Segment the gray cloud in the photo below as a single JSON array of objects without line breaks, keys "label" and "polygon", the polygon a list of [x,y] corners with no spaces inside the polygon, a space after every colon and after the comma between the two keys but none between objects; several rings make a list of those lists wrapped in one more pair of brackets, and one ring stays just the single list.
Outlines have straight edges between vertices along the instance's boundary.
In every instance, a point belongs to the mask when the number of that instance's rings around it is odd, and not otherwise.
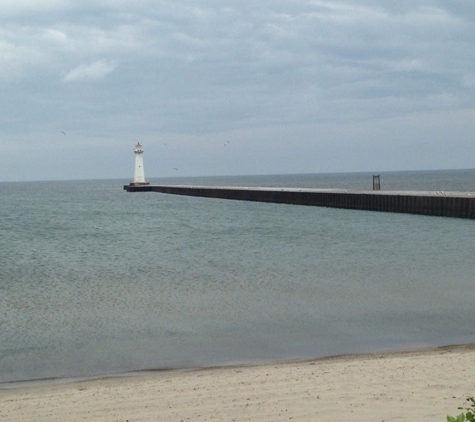
[{"label": "gray cloud", "polygon": [[114,71],[116,67],[116,64],[103,61],[98,61],[87,65],[82,64],[72,70],[64,77],[64,81],[72,81],[93,80],[97,80],[103,78]]},{"label": "gray cloud", "polygon": [[[378,150],[378,168],[392,170],[414,168],[474,167],[475,147],[465,141],[474,136],[469,128],[475,95],[474,9],[469,1],[443,2],[436,0],[396,1],[263,0],[257,3],[246,0],[226,6],[217,0],[191,1],[74,1],[42,0],[34,3],[19,0],[4,3],[0,12],[0,179],[120,177],[130,172],[124,165],[87,168],[88,154],[95,155],[99,148],[110,156],[130,161],[130,145],[140,138],[146,144],[148,161],[161,154],[164,139],[177,146],[172,159],[184,162],[187,174],[256,173],[371,170],[376,163],[363,154]],[[427,145],[444,143],[426,124],[433,115],[451,131],[445,142],[454,149],[450,163],[445,152],[436,153],[429,159],[422,153]],[[52,144],[57,154],[83,156],[85,161],[69,168],[68,175],[50,170],[42,161],[42,148],[47,155]],[[216,149],[223,139],[233,139],[234,150],[225,153]],[[413,161],[395,153],[400,147],[412,151]],[[165,166],[146,166],[156,175],[166,175]],[[39,160],[35,166],[21,164],[25,156]],[[22,171],[13,175],[8,171],[7,160]],[[56,138],[61,129],[68,133],[67,139]],[[409,129],[393,127],[394,120]],[[379,133],[383,140],[377,141],[372,134]],[[335,155],[343,156],[340,161],[328,158]],[[384,135],[384,129],[398,132]]]}]

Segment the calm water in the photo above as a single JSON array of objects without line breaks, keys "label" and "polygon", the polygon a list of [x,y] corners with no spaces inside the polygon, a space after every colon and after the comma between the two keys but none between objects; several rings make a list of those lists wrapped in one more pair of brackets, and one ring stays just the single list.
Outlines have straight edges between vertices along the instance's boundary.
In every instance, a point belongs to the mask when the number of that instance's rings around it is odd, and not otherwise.
[{"label": "calm water", "polygon": [[[56,377],[86,377],[151,368],[180,367],[320,356],[345,353],[475,342],[475,260],[475,222],[470,220],[186,197],[153,193],[127,194],[121,189],[126,180],[103,181],[0,183],[0,382]],[[371,188],[371,174],[339,174],[186,179],[176,179],[172,182],[221,185],[341,188]],[[452,190],[475,191],[475,170],[380,174],[383,189]]]}]

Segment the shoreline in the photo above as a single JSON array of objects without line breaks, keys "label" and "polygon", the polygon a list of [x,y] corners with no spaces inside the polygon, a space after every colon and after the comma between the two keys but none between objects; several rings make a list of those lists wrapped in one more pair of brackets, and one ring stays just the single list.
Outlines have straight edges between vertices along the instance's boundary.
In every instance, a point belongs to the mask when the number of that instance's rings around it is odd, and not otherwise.
[{"label": "shoreline", "polygon": [[0,417],[12,422],[29,420],[50,422],[91,420],[132,422],[205,420],[240,421],[281,421],[349,420],[353,422],[417,420],[423,422],[444,421],[447,415],[458,415],[466,397],[475,395],[475,343],[399,351],[331,356],[313,359],[291,360],[258,364],[243,364],[182,370],[153,371],[62,383],[53,383],[0,390]]},{"label": "shoreline", "polygon": [[164,367],[137,369],[133,369],[129,371],[88,376],[66,377],[57,377],[17,380],[0,382],[0,391],[39,387],[51,385],[63,385],[109,379],[141,377],[156,374],[190,372],[231,368],[240,368],[263,367],[271,365],[315,362],[325,362],[354,359],[367,359],[377,357],[389,357],[393,355],[402,356],[422,353],[426,354],[441,352],[445,350],[449,351],[466,350],[475,350],[475,342],[471,343],[453,344],[438,346],[417,347],[405,349],[391,349],[380,351],[356,353],[345,353],[333,355],[313,357],[280,359],[265,361],[249,361],[202,366]]}]

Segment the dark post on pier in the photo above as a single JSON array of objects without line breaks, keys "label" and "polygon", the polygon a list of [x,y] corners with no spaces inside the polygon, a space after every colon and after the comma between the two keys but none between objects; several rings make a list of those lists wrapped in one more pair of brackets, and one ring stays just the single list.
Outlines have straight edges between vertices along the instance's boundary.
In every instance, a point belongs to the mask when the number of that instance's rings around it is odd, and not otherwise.
[{"label": "dark post on pier", "polygon": [[380,175],[373,175],[373,190],[380,190]]}]

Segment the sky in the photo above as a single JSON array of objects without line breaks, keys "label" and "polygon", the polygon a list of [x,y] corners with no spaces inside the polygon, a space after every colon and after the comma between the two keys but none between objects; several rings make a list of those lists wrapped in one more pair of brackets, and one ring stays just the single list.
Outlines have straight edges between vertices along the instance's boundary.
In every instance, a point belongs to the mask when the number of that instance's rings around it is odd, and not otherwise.
[{"label": "sky", "polygon": [[219,0],[1,0],[0,11],[0,181],[103,179],[132,179],[135,143],[143,144],[145,177],[286,174],[344,172],[371,172],[475,168],[475,3],[471,0],[244,0],[224,2]]}]

